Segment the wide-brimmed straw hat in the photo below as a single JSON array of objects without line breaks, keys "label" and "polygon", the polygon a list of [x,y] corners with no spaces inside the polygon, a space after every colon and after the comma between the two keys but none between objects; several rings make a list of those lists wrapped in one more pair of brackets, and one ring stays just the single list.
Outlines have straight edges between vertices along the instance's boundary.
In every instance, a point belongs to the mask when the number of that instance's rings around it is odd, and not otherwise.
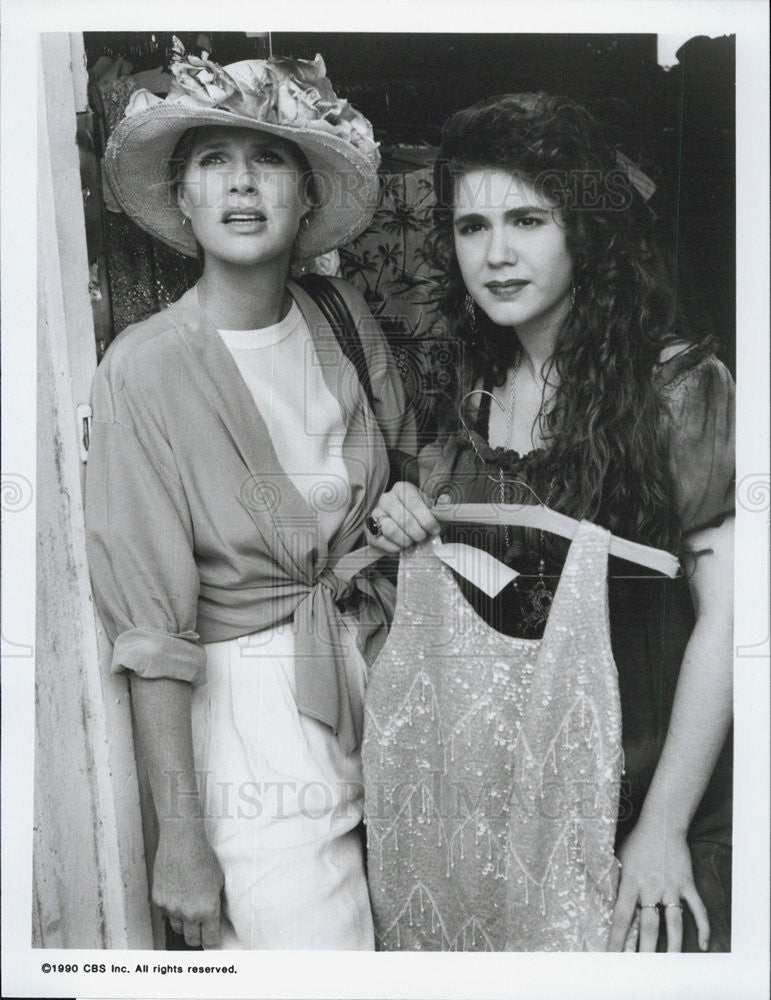
[{"label": "wide-brimmed straw hat", "polygon": [[105,153],[105,167],[110,186],[121,207],[143,229],[186,255],[195,256],[198,251],[194,235],[183,227],[184,219],[170,185],[169,160],[180,138],[188,129],[199,126],[232,126],[258,130],[290,140],[302,150],[313,173],[317,200],[295,242],[295,253],[300,259],[315,256],[345,244],[366,228],[374,212],[378,196],[377,171],[380,159],[369,121],[334,92],[320,54],[312,61],[271,56],[266,60],[248,60],[221,67],[207,58],[187,56],[178,45],[170,68],[175,78],[165,100],[145,91],[136,91],[129,102],[125,116],[111,134]]}]

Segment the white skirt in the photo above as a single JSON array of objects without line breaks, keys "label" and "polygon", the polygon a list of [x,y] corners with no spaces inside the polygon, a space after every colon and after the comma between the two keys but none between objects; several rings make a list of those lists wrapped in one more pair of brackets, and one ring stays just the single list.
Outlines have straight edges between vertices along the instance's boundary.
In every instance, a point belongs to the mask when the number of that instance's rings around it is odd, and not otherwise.
[{"label": "white skirt", "polygon": [[[195,758],[209,839],[225,874],[222,949],[326,949],[373,950],[374,936],[359,826],[362,815],[363,795],[360,750],[346,756],[328,726],[298,713],[295,697],[294,640],[290,626],[281,626],[238,639],[207,644],[207,683],[194,689],[192,718]],[[356,648],[353,631],[346,625],[349,679],[363,697],[367,666]]]}]

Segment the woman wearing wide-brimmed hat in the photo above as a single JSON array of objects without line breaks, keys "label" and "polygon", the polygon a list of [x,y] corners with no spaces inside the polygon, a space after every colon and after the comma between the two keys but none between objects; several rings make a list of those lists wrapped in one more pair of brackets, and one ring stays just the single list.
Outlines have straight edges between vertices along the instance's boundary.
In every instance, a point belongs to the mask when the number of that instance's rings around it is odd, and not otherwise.
[{"label": "woman wearing wide-brimmed hat", "polygon": [[372,948],[372,926],[362,858],[359,741],[367,658],[378,642],[389,612],[389,585],[374,573],[344,583],[334,572],[335,561],[361,539],[366,517],[388,481],[387,447],[413,453],[416,433],[385,342],[356,291],[335,280],[357,324],[371,384],[372,405],[314,300],[288,278],[291,261],[333,250],[367,227],[376,203],[378,154],[369,122],[332,91],[323,62],[272,58],[224,67],[178,54],[173,87],[165,101],[138,91],[108,143],[105,169],[117,200],[138,224],[173,248],[202,258],[203,277],[179,302],[120,334],[97,371],[93,394],[94,421],[86,484],[89,557],[97,605],[114,648],[113,669],[129,672],[138,756],[146,768],[160,830],[153,875],[152,898],[190,945],[254,948]]}]

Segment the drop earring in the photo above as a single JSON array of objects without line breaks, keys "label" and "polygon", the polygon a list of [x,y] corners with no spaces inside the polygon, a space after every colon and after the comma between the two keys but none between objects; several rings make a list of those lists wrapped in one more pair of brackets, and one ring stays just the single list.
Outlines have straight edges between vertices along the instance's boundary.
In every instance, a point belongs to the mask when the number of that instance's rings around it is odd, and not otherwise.
[{"label": "drop earring", "polygon": [[571,310],[575,308],[576,298],[576,288],[575,284],[571,284],[571,295],[570,300],[571,306]]},{"label": "drop earring", "polygon": [[464,301],[464,307],[469,320],[471,332],[476,334],[477,330],[477,325],[475,301],[470,294],[466,294]]},{"label": "drop earring", "polygon": [[182,227],[185,232],[192,234],[192,230],[190,217],[186,216],[183,216]]}]

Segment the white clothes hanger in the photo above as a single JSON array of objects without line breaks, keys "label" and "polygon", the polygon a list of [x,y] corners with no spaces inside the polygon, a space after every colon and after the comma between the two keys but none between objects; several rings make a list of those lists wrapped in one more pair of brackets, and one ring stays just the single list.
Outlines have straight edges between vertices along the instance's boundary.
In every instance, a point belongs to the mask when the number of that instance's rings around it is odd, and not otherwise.
[{"label": "white clothes hanger", "polygon": [[[462,503],[434,505],[432,512],[438,521],[448,523],[475,523],[491,525],[504,525],[540,529],[569,539],[573,538],[581,522],[541,504],[535,505]],[[610,554],[638,564],[673,578],[677,577],[680,567],[678,559],[669,552],[611,535]]]},{"label": "white clothes hanger", "polygon": [[[444,523],[471,523],[536,528],[573,540],[581,521],[542,505],[486,504],[443,504],[434,504],[432,511],[437,520]],[[520,575],[509,566],[480,549],[461,543],[442,544],[435,538],[434,545],[436,555],[450,567],[493,597],[509,582]],[[678,559],[669,552],[611,535],[608,549],[612,555],[641,565],[673,579],[679,574],[680,566]],[[348,580],[382,557],[384,553],[368,545],[346,554],[331,567],[338,577]]]},{"label": "white clothes hanger", "polygon": [[[515,478],[511,481],[524,487],[536,498],[537,504],[460,504],[435,506],[433,512],[438,520],[448,522],[459,522],[532,528],[550,532],[569,539],[574,537],[580,522],[546,506],[530,484],[523,480]],[[679,560],[669,552],[611,535],[610,554],[654,570],[673,579],[678,575],[680,568]],[[479,453],[472,434],[463,416],[462,408],[467,398],[475,394],[487,395],[500,407],[500,402],[494,394],[481,388],[471,390],[463,397],[458,412],[462,425],[479,460],[484,464],[484,459]],[[487,477],[493,482],[499,482],[487,472]]]}]

